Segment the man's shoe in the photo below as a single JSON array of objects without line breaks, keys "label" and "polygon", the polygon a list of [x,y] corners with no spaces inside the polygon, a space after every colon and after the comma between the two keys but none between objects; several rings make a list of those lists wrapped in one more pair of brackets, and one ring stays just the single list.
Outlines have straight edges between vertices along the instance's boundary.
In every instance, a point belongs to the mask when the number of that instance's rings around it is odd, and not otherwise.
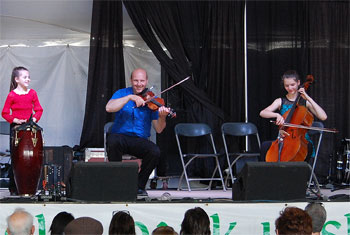
[{"label": "man's shoe", "polygon": [[147,194],[146,190],[142,189],[138,189],[137,194],[137,196],[148,196],[148,192]]}]

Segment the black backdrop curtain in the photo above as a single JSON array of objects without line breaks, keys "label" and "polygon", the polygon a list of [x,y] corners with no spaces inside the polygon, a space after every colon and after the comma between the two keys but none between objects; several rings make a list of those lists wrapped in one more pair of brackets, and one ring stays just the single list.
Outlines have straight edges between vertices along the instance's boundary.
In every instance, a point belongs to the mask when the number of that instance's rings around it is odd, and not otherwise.
[{"label": "black backdrop curtain", "polygon": [[[220,126],[224,120],[244,121],[244,83],[243,16],[244,2],[238,1],[124,1],[125,6],[135,26],[142,37],[158,59],[164,69],[176,83],[191,74],[192,80],[181,84],[184,92],[184,106],[187,122],[201,122],[208,123],[219,137]],[[200,175],[210,175],[211,166],[206,167],[195,167],[203,171]],[[209,151],[203,148],[208,145],[201,144],[202,151]],[[163,50],[162,45],[166,48],[168,53]],[[173,130],[168,134],[174,136]]]},{"label": "black backdrop curtain", "polygon": [[328,176],[329,157],[340,144],[340,140],[345,137],[349,138],[350,134],[349,115],[350,99],[349,90],[350,86],[349,79],[350,75],[349,71],[350,57],[349,51],[350,43],[350,25],[349,21],[350,7],[349,1],[247,1],[247,9],[248,73],[249,113],[250,121],[258,124],[259,129],[262,140],[271,140],[277,137],[277,129],[265,119],[259,118],[259,111],[270,104],[276,98],[285,95],[285,89],[279,85],[283,73],[290,68],[298,71],[303,82],[307,74],[314,74],[315,82],[309,87],[308,94],[328,113],[328,118],[324,123],[326,127],[334,127],[340,131],[338,134],[325,133],[317,164],[316,173],[320,176]]},{"label": "black backdrop curtain", "polygon": [[103,136],[104,124],[109,121],[113,120],[113,114],[106,113],[105,106],[112,95],[117,89],[125,87],[125,82],[124,67],[122,39],[123,35],[122,30],[123,29],[122,4],[120,1],[97,1],[95,0],[93,4],[90,44],[89,66],[88,75],[88,82],[84,122],[80,143],[80,147],[103,147]]},{"label": "black backdrop curtain", "polygon": [[[186,99],[191,104],[188,108],[192,109],[193,121],[205,121],[210,114],[223,119],[227,116],[240,120],[242,116],[238,116],[243,100],[240,95],[243,89],[241,85],[244,78],[243,69],[243,2],[182,1],[124,1],[125,6],[135,26],[144,40],[151,49],[169,75],[177,82],[189,75],[194,79],[181,85],[186,92]],[[230,84],[238,86],[235,92],[231,90]],[[166,48],[169,54],[162,49],[162,45]],[[222,97],[227,95],[226,100]]]}]

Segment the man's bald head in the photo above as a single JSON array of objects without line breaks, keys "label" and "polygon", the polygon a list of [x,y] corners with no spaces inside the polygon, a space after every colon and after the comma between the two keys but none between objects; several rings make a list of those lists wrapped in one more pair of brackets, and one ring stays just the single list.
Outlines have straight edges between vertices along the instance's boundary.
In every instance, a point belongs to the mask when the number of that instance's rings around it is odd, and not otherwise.
[{"label": "man's bald head", "polygon": [[146,70],[141,68],[138,68],[134,70],[133,71],[131,74],[130,80],[131,79],[135,76],[144,76],[147,80],[148,78],[148,76]]},{"label": "man's bald head", "polygon": [[9,235],[28,235],[33,234],[35,229],[33,225],[33,216],[21,208],[17,208],[14,213],[10,215],[7,219],[7,224],[8,226],[7,231]]}]

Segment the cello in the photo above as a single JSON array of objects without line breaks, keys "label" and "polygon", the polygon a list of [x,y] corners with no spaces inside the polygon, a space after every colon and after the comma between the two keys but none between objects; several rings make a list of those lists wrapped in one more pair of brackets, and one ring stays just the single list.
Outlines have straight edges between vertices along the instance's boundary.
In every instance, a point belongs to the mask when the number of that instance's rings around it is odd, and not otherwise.
[{"label": "cello", "polygon": [[[308,151],[308,142],[305,138],[305,135],[308,130],[305,128],[301,128],[293,126],[286,126],[282,125],[279,129],[287,132],[287,135],[283,137],[281,136],[280,131],[277,139],[272,143],[266,155],[266,162],[289,161],[304,161],[307,155]],[[290,110],[289,110],[282,115],[285,120],[285,122],[299,126],[311,127],[312,123],[314,119],[313,114],[308,110],[306,106],[300,104],[301,96],[299,92],[298,94]],[[313,75],[308,75],[305,82],[302,86],[306,91],[309,86],[314,80]]]}]

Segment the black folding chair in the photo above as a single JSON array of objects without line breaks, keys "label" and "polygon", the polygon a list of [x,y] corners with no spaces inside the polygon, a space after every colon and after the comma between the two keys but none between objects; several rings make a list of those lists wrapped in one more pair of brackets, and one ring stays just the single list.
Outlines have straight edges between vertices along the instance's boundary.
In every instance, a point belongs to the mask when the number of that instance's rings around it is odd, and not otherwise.
[{"label": "black folding chair", "polygon": [[[104,152],[105,160],[103,161],[107,162],[108,161],[107,150],[107,137],[108,135],[111,131],[112,127],[114,123],[115,122],[109,122],[104,125]],[[122,157],[123,160],[135,160],[138,158],[136,157],[128,154],[124,154]]]},{"label": "black folding chair", "polygon": [[[237,162],[240,158],[245,157],[257,157],[260,155],[260,140],[257,127],[252,123],[238,122],[230,122],[222,124],[221,129],[222,136],[228,165],[229,175],[231,178],[232,185],[235,179],[233,175],[232,168]],[[251,151],[248,147],[248,151],[240,152],[230,152],[229,147],[227,141],[228,136],[239,137],[245,137],[254,136],[256,137],[257,145],[259,149],[257,152]],[[235,158],[231,163],[230,157],[232,156],[236,157]],[[226,187],[227,185],[228,177],[226,177],[225,182]]]},{"label": "black folding chair", "polygon": [[[323,135],[323,131],[321,130],[309,130],[308,133],[310,137],[317,140],[317,143],[314,143],[316,147],[315,150],[315,155],[313,160],[313,164],[311,169],[311,173],[310,178],[308,184],[308,189],[315,194],[320,197],[321,195],[319,183],[316,176],[314,172],[317,161],[318,155],[322,140]],[[324,126],[322,122],[313,122],[312,127],[324,128]],[[314,181],[315,191],[311,188],[311,184],[313,180]]]},{"label": "black folding chair", "polygon": [[[5,135],[10,136],[10,123],[9,123],[6,121],[0,121],[0,135]],[[1,155],[8,156],[10,156],[10,153],[6,152],[2,153],[1,154]],[[9,143],[9,149],[10,151],[10,147],[11,143]]]},{"label": "black folding chair", "polygon": [[[212,181],[216,180],[217,181],[221,181],[224,191],[227,191],[225,186],[221,169],[219,163],[219,159],[220,154],[217,153],[214,142],[211,129],[207,124],[201,123],[180,123],[175,126],[175,134],[179,151],[179,154],[183,168],[183,173],[182,173],[179,181],[178,190],[182,189],[181,188],[183,178],[185,175],[186,184],[187,182],[188,191],[191,191],[190,182],[193,181],[210,181],[209,185],[207,189],[211,190]],[[195,159],[199,159],[202,158],[214,158],[215,160],[216,166],[211,177],[212,178],[192,178],[188,176],[187,168]],[[201,137],[208,137],[213,152],[207,153],[185,153],[183,145],[183,137],[195,138],[199,139]],[[217,170],[220,177],[215,177]]]}]

